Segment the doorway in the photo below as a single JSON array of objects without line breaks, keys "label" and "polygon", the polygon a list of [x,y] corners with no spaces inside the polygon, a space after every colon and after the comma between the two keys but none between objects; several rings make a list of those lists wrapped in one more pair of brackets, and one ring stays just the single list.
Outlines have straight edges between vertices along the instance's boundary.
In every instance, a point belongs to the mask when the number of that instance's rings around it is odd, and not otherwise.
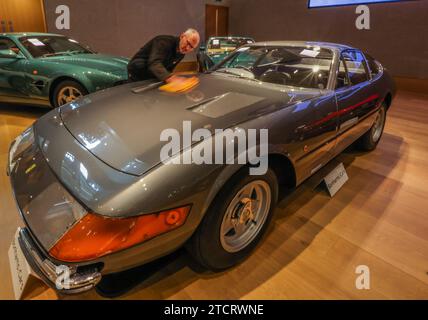
[{"label": "doorway", "polygon": [[207,41],[210,37],[217,36],[228,36],[229,18],[229,8],[224,6],[206,5],[206,23],[205,36]]},{"label": "doorway", "polygon": [[46,32],[46,28],[44,8],[43,0],[0,0],[0,33],[9,32]]}]

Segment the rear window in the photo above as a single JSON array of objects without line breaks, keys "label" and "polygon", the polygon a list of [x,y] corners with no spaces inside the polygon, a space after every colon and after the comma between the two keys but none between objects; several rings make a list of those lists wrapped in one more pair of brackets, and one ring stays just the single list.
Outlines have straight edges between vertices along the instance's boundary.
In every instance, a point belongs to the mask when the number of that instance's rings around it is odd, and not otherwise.
[{"label": "rear window", "polygon": [[346,51],[342,53],[342,59],[344,60],[348,74],[349,79],[352,85],[355,85],[367,81],[369,78],[367,71],[366,61],[363,55],[359,51],[349,50],[351,51]]},{"label": "rear window", "polygon": [[381,67],[380,63],[373,58],[373,57],[366,53],[364,54],[365,56],[367,61],[372,77],[376,76],[377,75],[381,72]]}]

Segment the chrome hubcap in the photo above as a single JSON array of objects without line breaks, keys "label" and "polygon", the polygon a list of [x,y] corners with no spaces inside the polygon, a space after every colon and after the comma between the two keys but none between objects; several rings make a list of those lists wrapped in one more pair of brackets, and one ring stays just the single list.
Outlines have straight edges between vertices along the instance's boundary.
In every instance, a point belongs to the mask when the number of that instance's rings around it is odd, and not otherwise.
[{"label": "chrome hubcap", "polygon": [[233,253],[240,251],[250,244],[258,235],[266,220],[270,209],[271,199],[271,191],[270,186],[264,181],[259,180],[251,182],[242,188],[234,197],[226,210],[220,229],[220,238],[222,247],[228,252]]},{"label": "chrome hubcap", "polygon": [[57,101],[59,106],[60,106],[73,101],[81,97],[83,95],[82,94],[79,90],[74,87],[65,87],[61,89],[58,95]]},{"label": "chrome hubcap", "polygon": [[383,108],[381,108],[378,114],[373,127],[372,136],[373,142],[377,142],[380,138],[382,134],[384,125],[385,117],[385,109]]}]

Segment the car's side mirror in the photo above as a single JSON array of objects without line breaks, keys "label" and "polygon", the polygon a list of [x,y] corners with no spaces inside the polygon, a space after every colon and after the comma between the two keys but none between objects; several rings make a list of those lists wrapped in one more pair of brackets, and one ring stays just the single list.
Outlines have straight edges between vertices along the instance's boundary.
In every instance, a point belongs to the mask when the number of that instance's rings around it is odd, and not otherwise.
[{"label": "car's side mirror", "polygon": [[0,58],[17,59],[21,58],[20,57],[19,54],[16,53],[12,50],[0,50]]}]

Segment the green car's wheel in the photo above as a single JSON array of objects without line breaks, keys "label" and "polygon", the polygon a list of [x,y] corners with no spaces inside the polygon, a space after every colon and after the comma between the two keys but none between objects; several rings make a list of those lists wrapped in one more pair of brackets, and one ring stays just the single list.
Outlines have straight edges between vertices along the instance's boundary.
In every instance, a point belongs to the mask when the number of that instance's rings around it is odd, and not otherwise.
[{"label": "green car's wheel", "polygon": [[89,93],[84,87],[75,81],[70,80],[66,80],[59,83],[56,87],[53,94],[53,99],[54,107],[58,107],[75,100]]},{"label": "green car's wheel", "polygon": [[247,166],[237,173],[233,177],[216,197],[194,235],[188,244],[188,249],[191,254],[200,265],[213,271],[220,271],[236,265],[247,257],[260,241],[268,226],[273,214],[278,195],[278,183],[276,175],[270,168],[264,176],[249,176]]}]

